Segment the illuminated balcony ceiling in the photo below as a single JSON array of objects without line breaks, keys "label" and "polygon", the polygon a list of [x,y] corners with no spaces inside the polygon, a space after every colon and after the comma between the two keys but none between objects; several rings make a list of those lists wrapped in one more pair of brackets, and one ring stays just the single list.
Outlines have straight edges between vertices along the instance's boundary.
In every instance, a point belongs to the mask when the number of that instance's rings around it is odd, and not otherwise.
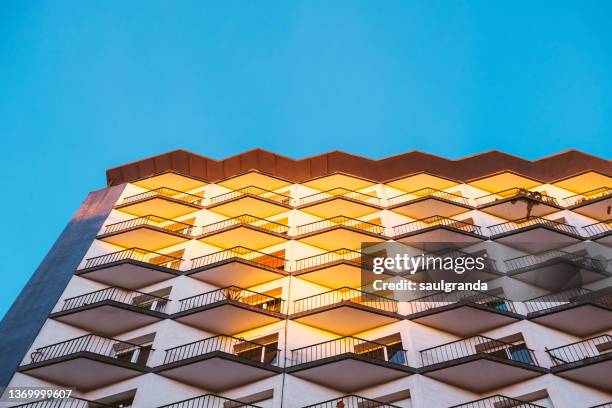
[{"label": "illuminated balcony ceiling", "polygon": [[499,191],[493,194],[488,195],[476,198],[475,201],[478,209],[494,216],[508,220],[512,220],[527,217],[528,215],[539,217],[550,214],[563,209],[558,203],[556,199],[545,194],[514,187],[508,190]]},{"label": "illuminated balcony ceiling", "polygon": [[348,190],[357,191],[371,186],[377,183],[375,181],[343,173],[336,173],[328,175],[313,178],[302,182],[303,185],[320,191],[330,190],[336,188],[343,188]]},{"label": "illuminated balcony ceiling", "polygon": [[321,218],[330,218],[340,216],[345,216],[351,218],[358,218],[382,210],[381,201],[378,197],[370,194],[366,194],[343,188],[336,188],[329,190],[303,197],[298,200],[298,209]]},{"label": "illuminated balcony ceiling", "polygon": [[[309,227],[303,226],[298,227],[298,235],[294,238],[303,243],[326,250],[332,250],[336,248],[339,243],[346,248],[354,250],[360,248],[364,242],[383,242],[387,240],[382,234],[383,227],[363,221],[353,220],[349,223],[324,220],[313,224],[321,223],[321,229],[315,226],[311,231],[300,234],[301,229]],[[343,219],[346,217],[338,217]],[[375,230],[378,232],[371,232]]]},{"label": "illuminated balcony ceiling", "polygon": [[450,193],[429,187],[428,187],[390,198],[388,209],[400,214],[416,219],[420,219],[425,218],[432,214],[436,214],[445,217],[449,217],[463,213],[473,209],[466,198]]},{"label": "illuminated balcony ceiling", "polygon": [[542,184],[544,182],[509,171],[504,171],[496,174],[488,175],[468,181],[468,184],[479,189],[493,193],[497,191],[501,191],[516,188],[530,189]]},{"label": "illuminated balcony ceiling", "polygon": [[206,208],[209,210],[228,217],[235,217],[245,213],[247,213],[257,217],[264,218],[270,217],[292,209],[292,207],[287,204],[280,203],[270,200],[265,197],[252,195],[242,195],[229,200],[210,205]]},{"label": "illuminated balcony ceiling", "polygon": [[454,186],[460,184],[460,182],[447,178],[437,176],[424,172],[419,173],[385,182],[386,185],[406,192],[418,190],[425,188],[431,188],[439,190],[443,190]]},{"label": "illuminated balcony ceiling", "polygon": [[169,171],[149,177],[134,181],[133,184],[151,190],[163,187],[168,187],[182,191],[189,191],[208,184],[206,181],[196,178],[174,172]]},{"label": "illuminated balcony ceiling", "polygon": [[254,186],[272,191],[291,185],[291,182],[282,178],[256,171],[249,171],[251,172],[242,173],[217,182],[217,184],[232,190],[238,190],[250,186]]},{"label": "illuminated balcony ceiling", "polygon": [[590,190],[602,187],[608,187],[612,186],[612,177],[598,171],[587,171],[563,178],[557,181],[552,182],[553,185],[575,193],[579,193]]}]

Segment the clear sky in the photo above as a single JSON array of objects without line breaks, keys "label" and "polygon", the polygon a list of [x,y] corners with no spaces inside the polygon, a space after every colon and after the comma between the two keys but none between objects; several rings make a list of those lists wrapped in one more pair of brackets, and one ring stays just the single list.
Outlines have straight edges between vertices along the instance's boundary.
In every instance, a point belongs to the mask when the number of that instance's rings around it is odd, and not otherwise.
[{"label": "clear sky", "polygon": [[1,262],[0,311],[3,315],[88,192],[104,187],[104,170],[179,147],[219,159],[257,146],[297,158],[337,149],[377,158],[415,149],[453,158],[495,149],[534,159],[572,148],[608,158],[612,157],[612,1],[313,1],[85,1],[37,1],[5,0],[0,3],[0,135],[3,150]]}]

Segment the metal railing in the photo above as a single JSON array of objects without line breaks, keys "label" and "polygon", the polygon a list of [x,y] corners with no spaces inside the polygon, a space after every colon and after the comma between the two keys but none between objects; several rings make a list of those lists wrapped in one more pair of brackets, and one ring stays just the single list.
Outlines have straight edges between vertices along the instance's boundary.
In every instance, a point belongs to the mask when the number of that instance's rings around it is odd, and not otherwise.
[{"label": "metal railing", "polygon": [[345,354],[349,354],[373,360],[406,366],[408,362],[407,355],[407,351],[401,348],[402,346],[400,342],[389,345],[350,336],[348,336],[292,350],[290,364],[293,366],[316,361],[327,358]]},{"label": "metal railing", "polygon": [[459,204],[469,206],[469,200],[462,196],[455,194],[439,190],[432,188],[424,188],[399,195],[388,199],[389,206],[397,205],[398,204],[408,202],[426,197],[434,197]]},{"label": "metal railing", "polygon": [[158,407],[159,408],[239,408],[262,408],[258,406],[227,398],[212,394],[206,394],[201,396],[180,401]]},{"label": "metal railing", "polygon": [[235,226],[240,225],[247,225],[275,233],[286,234],[290,228],[286,225],[278,223],[273,221],[249,215],[244,214],[215,223],[206,225],[202,227],[202,234],[207,234]]},{"label": "metal railing", "polygon": [[181,312],[224,301],[237,302],[267,311],[281,313],[284,309],[283,305],[284,301],[279,297],[275,297],[255,292],[235,286],[230,286],[226,287],[183,299],[179,300]]},{"label": "metal railing", "polygon": [[347,287],[343,287],[319,294],[295,300],[293,303],[293,312],[298,313],[326,306],[334,305],[342,303],[353,303],[365,306],[387,312],[397,313],[398,309],[398,304],[396,300],[377,295],[372,293],[364,292],[360,290]]},{"label": "metal railing", "polygon": [[109,287],[82,295],[65,299],[61,311],[65,311],[106,301],[113,301],[129,305],[136,306],[143,309],[160,312],[164,312],[169,299],[141,292],[135,290],[131,290],[119,287]]},{"label": "metal railing", "polygon": [[543,192],[531,191],[521,188],[512,188],[475,198],[475,202],[477,206],[488,204],[499,200],[503,200],[515,198],[525,198],[534,200],[551,205],[558,206],[557,200],[553,197],[549,196]]},{"label": "metal railing", "polygon": [[522,256],[505,260],[504,262],[508,271],[513,272],[521,270],[529,270],[534,269],[546,264],[552,263],[552,261],[568,261],[588,269],[605,272],[605,265],[599,260],[584,255],[576,254],[559,250],[550,250],[539,254]]},{"label": "metal railing", "polygon": [[588,408],[612,408],[612,401],[607,403],[606,403],[590,407]]},{"label": "metal railing", "polygon": [[126,260],[132,260],[179,270],[180,265],[183,260],[180,258],[138,248],[131,248],[87,259],[84,268],[90,268]]},{"label": "metal railing", "polygon": [[588,225],[583,227],[588,237],[591,238],[608,233],[612,231],[612,219],[608,219],[608,220]]},{"label": "metal railing", "polygon": [[478,335],[426,349],[420,351],[423,367],[435,365],[475,355],[492,355],[499,358],[522,363],[534,366],[538,366],[534,351],[521,345],[515,345],[483,336]]},{"label": "metal railing", "polygon": [[453,406],[448,408],[545,408],[539,405],[523,401],[498,394],[488,397]]},{"label": "metal railing", "polygon": [[609,354],[612,352],[612,335],[605,334],[555,348],[546,350],[552,362],[555,367],[578,362],[591,358]]},{"label": "metal railing", "polygon": [[272,201],[284,205],[289,206],[291,201],[291,197],[255,186],[248,186],[236,190],[212,197],[210,200],[210,205],[214,205],[246,195],[254,196]]},{"label": "metal railing", "polygon": [[115,339],[93,334],[88,334],[83,336],[47,346],[36,349],[30,356],[31,363],[40,363],[51,359],[58,358],[82,352],[86,352],[129,362],[133,360],[136,351],[140,352],[143,348],[139,345]]},{"label": "metal railing", "polygon": [[126,197],[122,200],[122,204],[126,204],[150,198],[159,197],[159,196],[171,198],[180,201],[191,204],[201,205],[203,197],[166,187],[161,187],[156,189],[152,190]]},{"label": "metal railing", "polygon": [[374,262],[374,256],[357,251],[343,248],[308,257],[299,259],[294,262],[292,270],[299,271],[339,261],[345,261],[350,262],[359,267],[372,267]]},{"label": "metal railing", "polygon": [[608,187],[602,187],[588,191],[568,197],[563,199],[567,207],[577,205],[594,200],[605,197],[612,196],[612,188]]},{"label": "metal railing", "polygon": [[315,404],[309,405],[301,408],[340,408],[338,407],[347,408],[401,408],[398,406],[394,405],[371,399],[366,398],[353,394],[340,397]]},{"label": "metal railing", "polygon": [[612,296],[608,293],[602,293],[594,292],[585,288],[575,288],[560,292],[549,294],[523,301],[528,313],[535,313],[552,309],[572,303],[588,302],[591,301],[605,306],[612,307]]},{"label": "metal railing", "polygon": [[473,224],[441,216],[436,215],[430,217],[410,222],[393,227],[394,236],[398,236],[409,233],[421,230],[438,226],[446,227],[457,230],[474,234],[481,235],[481,227]]},{"label": "metal railing", "polygon": [[11,408],[114,408],[113,406],[100,403],[93,401],[78,398],[74,397],[57,399],[46,399],[14,406]]},{"label": "metal railing", "polygon": [[381,199],[375,196],[339,187],[303,197],[298,200],[298,205],[300,206],[314,203],[336,197],[343,197],[369,204],[379,206],[381,205]]},{"label": "metal railing", "polygon": [[302,225],[297,227],[297,235],[301,235],[333,227],[342,226],[356,229],[376,234],[383,234],[384,230],[384,227],[380,225],[368,222],[343,216],[337,216],[331,218]]},{"label": "metal railing", "polygon": [[272,366],[277,366],[280,351],[276,346],[276,342],[271,345],[262,344],[226,335],[219,335],[165,350],[164,364],[172,363],[203,355],[214,352],[221,352],[237,356],[247,360]]},{"label": "metal railing", "polygon": [[193,225],[153,215],[147,215],[145,216],[139,217],[107,225],[105,228],[105,234],[118,232],[132,228],[146,225],[162,229],[168,231],[185,235],[190,235],[194,227]]},{"label": "metal railing", "polygon": [[461,302],[466,303],[471,303],[481,305],[495,311],[517,313],[513,302],[507,299],[484,292],[476,291],[456,291],[451,293],[443,292],[435,293],[414,299],[408,303],[410,308],[410,314],[418,313],[450,305]]},{"label": "metal railing", "polygon": [[216,264],[216,263],[233,259],[241,259],[255,263],[261,266],[283,270],[287,261],[284,258],[268,254],[244,247],[240,246],[235,247],[202,256],[191,260],[191,269],[202,267],[208,265]]},{"label": "metal railing", "polygon": [[530,216],[512,221],[489,226],[488,228],[492,237],[494,236],[522,229],[527,227],[541,225],[565,233],[580,236],[579,232],[575,227],[565,223],[533,216]]}]

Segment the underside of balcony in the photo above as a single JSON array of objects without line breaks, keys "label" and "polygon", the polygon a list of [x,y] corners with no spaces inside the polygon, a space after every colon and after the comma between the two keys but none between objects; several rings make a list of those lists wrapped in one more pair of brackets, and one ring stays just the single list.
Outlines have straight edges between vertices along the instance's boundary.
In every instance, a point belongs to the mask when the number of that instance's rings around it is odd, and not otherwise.
[{"label": "underside of balcony", "polygon": [[234,257],[198,267],[196,267],[185,274],[191,277],[212,284],[219,287],[224,287],[232,285],[243,287],[252,287],[278,279],[287,276],[287,272],[283,270],[284,262],[277,267],[269,266],[250,260]]}]

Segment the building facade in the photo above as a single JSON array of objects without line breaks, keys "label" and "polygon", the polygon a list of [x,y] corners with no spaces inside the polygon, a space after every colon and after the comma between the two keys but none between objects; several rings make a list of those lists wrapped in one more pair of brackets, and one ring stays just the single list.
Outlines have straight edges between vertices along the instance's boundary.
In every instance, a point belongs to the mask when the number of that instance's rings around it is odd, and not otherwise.
[{"label": "building facade", "polygon": [[[1,402],[0,406],[51,407],[288,407],[440,407],[546,407],[563,408],[612,407],[612,307],[610,255],[612,244],[612,168],[611,161],[572,151],[531,162],[495,151],[455,161],[415,152],[377,161],[336,152],[297,161],[257,149],[219,162],[181,150],[107,170],[108,187],[88,197],[0,325],[3,341],[0,350],[1,377],[10,390],[26,387],[74,387],[76,399],[27,403]],[[486,280],[492,283],[492,290],[440,292],[409,300],[369,289],[373,254],[364,250],[364,243],[389,252],[391,242],[417,247],[425,243],[451,242],[487,255]],[[417,279],[388,271],[383,274],[388,280]]]}]

